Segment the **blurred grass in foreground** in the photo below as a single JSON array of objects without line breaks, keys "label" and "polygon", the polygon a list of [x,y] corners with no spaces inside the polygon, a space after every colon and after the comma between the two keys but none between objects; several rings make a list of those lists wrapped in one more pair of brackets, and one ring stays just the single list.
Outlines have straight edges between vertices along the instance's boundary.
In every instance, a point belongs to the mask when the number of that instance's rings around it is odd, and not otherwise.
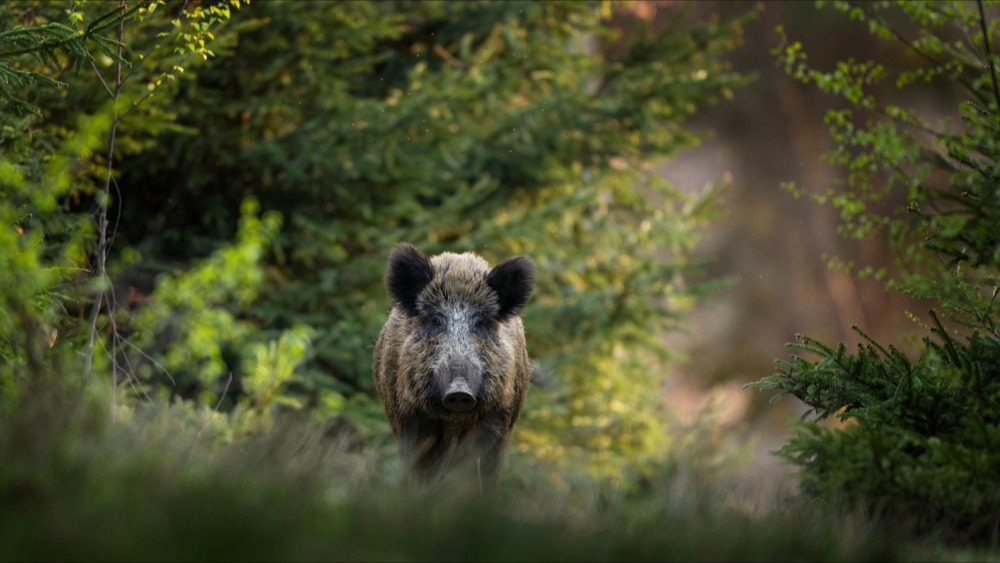
[{"label": "blurred grass in foreground", "polygon": [[707,486],[681,463],[663,469],[656,479],[633,486],[631,492],[576,476],[555,486],[527,459],[516,455],[498,487],[482,497],[476,491],[449,489],[414,491],[400,484],[398,460],[377,448],[362,449],[327,430],[301,421],[283,421],[274,431],[227,445],[204,421],[203,414],[182,405],[137,410],[112,422],[106,410],[53,391],[27,399],[0,420],[0,559],[5,560],[564,560],[808,560],[813,561],[943,559],[954,555],[899,542],[889,530],[858,517],[827,513],[815,507],[787,505],[752,517],[732,507],[732,492],[719,485]]}]

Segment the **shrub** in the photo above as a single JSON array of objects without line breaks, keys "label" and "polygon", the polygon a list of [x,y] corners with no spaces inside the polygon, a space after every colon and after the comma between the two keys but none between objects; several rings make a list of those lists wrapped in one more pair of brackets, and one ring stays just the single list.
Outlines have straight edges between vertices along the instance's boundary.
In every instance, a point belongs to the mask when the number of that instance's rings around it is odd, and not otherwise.
[{"label": "shrub", "polygon": [[[987,3],[882,2],[861,4],[832,2],[834,9],[866,25],[871,33],[907,49],[906,68],[895,73],[895,88],[918,95],[932,88],[959,87],[960,119],[945,118],[937,122],[915,110],[884,101],[892,92],[881,83],[891,75],[889,66],[876,61],[842,61],[828,73],[810,67],[799,43],[786,43],[777,51],[789,75],[843,97],[849,105],[825,115],[837,147],[826,156],[830,163],[847,168],[846,183],[812,196],[841,208],[841,234],[861,239],[885,232],[896,253],[901,274],[885,278],[888,286],[936,303],[941,313],[930,312],[927,323],[931,331],[915,361],[893,346],[882,346],[857,329],[865,340],[852,355],[843,344],[832,348],[806,336],[790,346],[796,352],[789,361],[778,361],[778,372],[748,386],[796,396],[810,406],[811,419],[793,424],[793,437],[777,453],[800,467],[803,490],[827,501],[837,500],[902,517],[922,532],[934,531],[952,540],[997,543],[1000,526],[1000,336],[997,295],[1000,290],[1000,113],[1000,87],[992,34],[997,20],[985,18]],[[816,422],[834,415],[845,425],[834,429]],[[862,275],[887,276],[868,267],[858,271]]]}]

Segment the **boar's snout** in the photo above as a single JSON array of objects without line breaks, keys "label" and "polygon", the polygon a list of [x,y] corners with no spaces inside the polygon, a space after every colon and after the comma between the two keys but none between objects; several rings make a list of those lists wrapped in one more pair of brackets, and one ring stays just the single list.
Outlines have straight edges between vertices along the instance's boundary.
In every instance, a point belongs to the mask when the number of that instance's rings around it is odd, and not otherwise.
[{"label": "boar's snout", "polygon": [[439,373],[441,384],[439,388],[443,390],[441,398],[444,407],[449,411],[459,413],[467,412],[473,409],[477,402],[476,398],[482,379],[479,369],[473,363],[463,359],[454,359],[443,366]]},{"label": "boar's snout", "polygon": [[455,412],[466,412],[471,410],[476,404],[476,399],[468,382],[464,379],[455,379],[450,384],[444,395],[443,402],[445,407],[449,410]]}]

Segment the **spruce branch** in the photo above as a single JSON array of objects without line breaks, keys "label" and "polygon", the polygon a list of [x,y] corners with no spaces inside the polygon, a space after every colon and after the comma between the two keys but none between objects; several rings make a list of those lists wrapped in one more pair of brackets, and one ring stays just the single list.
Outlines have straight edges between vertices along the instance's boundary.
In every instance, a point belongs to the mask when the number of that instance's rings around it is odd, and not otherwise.
[{"label": "spruce branch", "polygon": [[49,69],[58,69],[60,65],[58,54],[64,53],[78,70],[85,60],[93,64],[93,58],[87,44],[92,45],[119,64],[128,64],[122,57],[123,37],[116,39],[105,37],[103,33],[127,19],[131,18],[141,9],[149,4],[151,0],[142,0],[130,9],[123,3],[98,17],[82,31],[58,22],[52,22],[29,28],[19,26],[0,32],[0,97],[7,101],[18,113],[42,114],[39,108],[14,96],[13,88],[39,84],[47,86],[62,87],[66,84],[40,73],[13,68],[9,61],[17,57],[28,55],[32,56]]}]

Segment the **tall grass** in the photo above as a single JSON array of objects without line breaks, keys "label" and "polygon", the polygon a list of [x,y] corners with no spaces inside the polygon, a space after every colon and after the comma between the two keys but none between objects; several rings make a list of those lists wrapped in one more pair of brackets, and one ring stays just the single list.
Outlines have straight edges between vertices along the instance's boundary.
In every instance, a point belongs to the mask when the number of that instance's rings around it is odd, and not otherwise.
[{"label": "tall grass", "polygon": [[730,502],[734,492],[718,483],[707,484],[683,462],[666,465],[656,477],[626,489],[574,475],[554,481],[516,453],[499,485],[485,493],[447,483],[420,491],[402,483],[398,461],[384,449],[359,447],[339,433],[301,420],[283,420],[274,431],[231,442],[201,414],[183,405],[145,407],[113,421],[106,410],[66,393],[26,397],[14,411],[0,416],[0,560],[322,560],[481,561],[805,560],[814,561],[926,559],[868,520],[833,514],[816,507],[788,504],[769,513],[747,514]]}]

